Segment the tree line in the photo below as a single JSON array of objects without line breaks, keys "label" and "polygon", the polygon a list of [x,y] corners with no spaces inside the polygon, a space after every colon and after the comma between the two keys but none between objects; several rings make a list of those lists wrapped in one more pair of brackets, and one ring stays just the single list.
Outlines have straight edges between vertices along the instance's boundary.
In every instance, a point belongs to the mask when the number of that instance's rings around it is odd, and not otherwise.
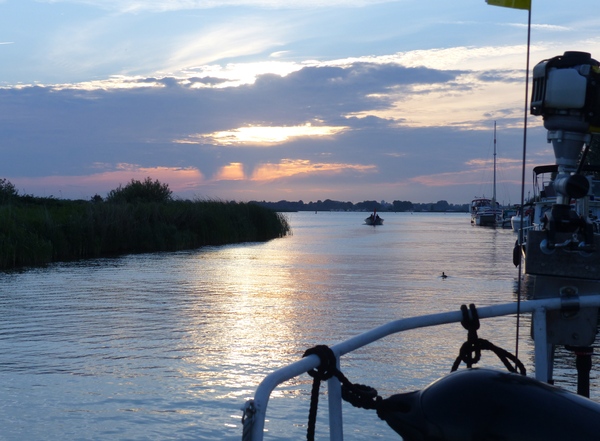
[{"label": "tree line", "polygon": [[390,203],[383,201],[380,202],[373,200],[356,203],[348,202],[344,202],[327,199],[323,201],[311,202],[306,203],[301,200],[296,202],[283,200],[277,202],[253,201],[253,203],[281,212],[306,211],[364,211],[371,212],[375,210],[382,212],[386,211],[403,212],[469,212],[469,204],[453,205],[444,200],[433,203],[415,203],[408,201],[400,201],[396,200]]}]

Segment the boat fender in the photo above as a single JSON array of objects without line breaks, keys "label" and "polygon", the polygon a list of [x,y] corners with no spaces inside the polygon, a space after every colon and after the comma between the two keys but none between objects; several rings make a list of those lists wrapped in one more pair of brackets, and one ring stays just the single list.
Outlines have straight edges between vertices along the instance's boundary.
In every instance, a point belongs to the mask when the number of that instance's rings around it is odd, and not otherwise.
[{"label": "boat fender", "polygon": [[562,441],[568,439],[587,440],[600,439],[600,404],[578,395],[523,375],[487,369],[473,368],[454,372],[432,383],[423,390],[391,396],[379,403],[377,412],[379,417],[387,422],[394,431],[401,435],[404,441],[461,441],[465,440]]},{"label": "boat fender", "polygon": [[517,268],[520,264],[521,260],[521,248],[519,244],[518,240],[517,240],[513,249],[513,263]]}]

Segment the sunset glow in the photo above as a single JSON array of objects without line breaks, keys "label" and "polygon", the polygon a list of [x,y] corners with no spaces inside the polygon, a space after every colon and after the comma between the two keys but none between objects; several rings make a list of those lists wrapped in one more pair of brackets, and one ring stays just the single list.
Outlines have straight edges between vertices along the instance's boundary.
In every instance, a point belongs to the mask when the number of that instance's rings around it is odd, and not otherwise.
[{"label": "sunset glow", "polygon": [[216,132],[204,135],[194,135],[184,140],[176,142],[188,143],[215,144],[224,146],[239,145],[273,145],[283,143],[294,138],[307,137],[323,137],[332,136],[348,129],[348,127],[314,126],[308,123],[300,126],[247,126],[225,131]]},{"label": "sunset glow", "polygon": [[[67,189],[79,198],[86,199],[95,194],[105,195],[111,190],[129,183],[132,179],[142,181],[148,177],[167,183],[172,191],[182,191],[196,186],[204,180],[200,171],[193,168],[141,167],[134,164],[122,163],[112,167],[106,164],[96,164],[97,172],[85,175],[63,176],[53,176],[35,177],[15,180],[26,190],[33,187],[50,188],[59,186]],[[43,196],[63,197],[62,191],[55,193],[45,194]]]},{"label": "sunset glow", "polygon": [[285,159],[276,164],[270,163],[260,165],[253,173],[251,180],[256,181],[268,181],[301,174],[313,174],[338,173],[350,170],[357,171],[362,173],[375,172],[377,168],[373,165],[348,164],[328,163],[312,163],[307,160],[297,160]]},{"label": "sunset glow", "polygon": [[214,179],[217,180],[243,180],[245,176],[244,173],[244,168],[242,163],[231,163],[223,167],[219,170]]}]

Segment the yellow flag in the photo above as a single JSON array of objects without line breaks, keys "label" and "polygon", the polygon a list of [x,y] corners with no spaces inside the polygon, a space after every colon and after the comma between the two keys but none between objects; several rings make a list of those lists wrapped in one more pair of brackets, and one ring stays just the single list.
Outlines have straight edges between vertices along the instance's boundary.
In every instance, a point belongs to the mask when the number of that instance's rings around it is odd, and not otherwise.
[{"label": "yellow flag", "polygon": [[531,0],[485,0],[490,5],[500,6],[505,7],[519,9],[527,10],[531,10]]}]

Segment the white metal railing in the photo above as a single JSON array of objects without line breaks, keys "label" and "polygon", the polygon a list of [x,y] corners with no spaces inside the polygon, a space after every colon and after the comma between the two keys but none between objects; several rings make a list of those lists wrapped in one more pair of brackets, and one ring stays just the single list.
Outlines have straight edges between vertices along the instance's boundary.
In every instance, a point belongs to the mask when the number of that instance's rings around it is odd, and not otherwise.
[{"label": "white metal railing", "polygon": [[[546,332],[546,311],[562,309],[562,298],[547,299],[524,301],[519,304],[510,303],[477,308],[479,319],[511,315],[518,312],[532,314],[534,321],[533,334],[535,345],[535,375],[538,380],[548,382],[552,362]],[[267,407],[271,393],[280,384],[319,366],[320,360],[317,355],[310,355],[271,373],[259,384],[253,400],[248,401],[243,408],[244,440],[262,441]],[[373,329],[331,347],[338,361],[342,355],[349,353],[392,334],[414,329],[460,322],[463,318],[461,310],[396,320]],[[328,382],[330,441],[343,441],[343,432],[341,386],[339,380],[333,376]],[[577,303],[580,308],[600,307],[600,294],[580,296]],[[573,306],[573,299],[569,299],[569,307]]]}]

